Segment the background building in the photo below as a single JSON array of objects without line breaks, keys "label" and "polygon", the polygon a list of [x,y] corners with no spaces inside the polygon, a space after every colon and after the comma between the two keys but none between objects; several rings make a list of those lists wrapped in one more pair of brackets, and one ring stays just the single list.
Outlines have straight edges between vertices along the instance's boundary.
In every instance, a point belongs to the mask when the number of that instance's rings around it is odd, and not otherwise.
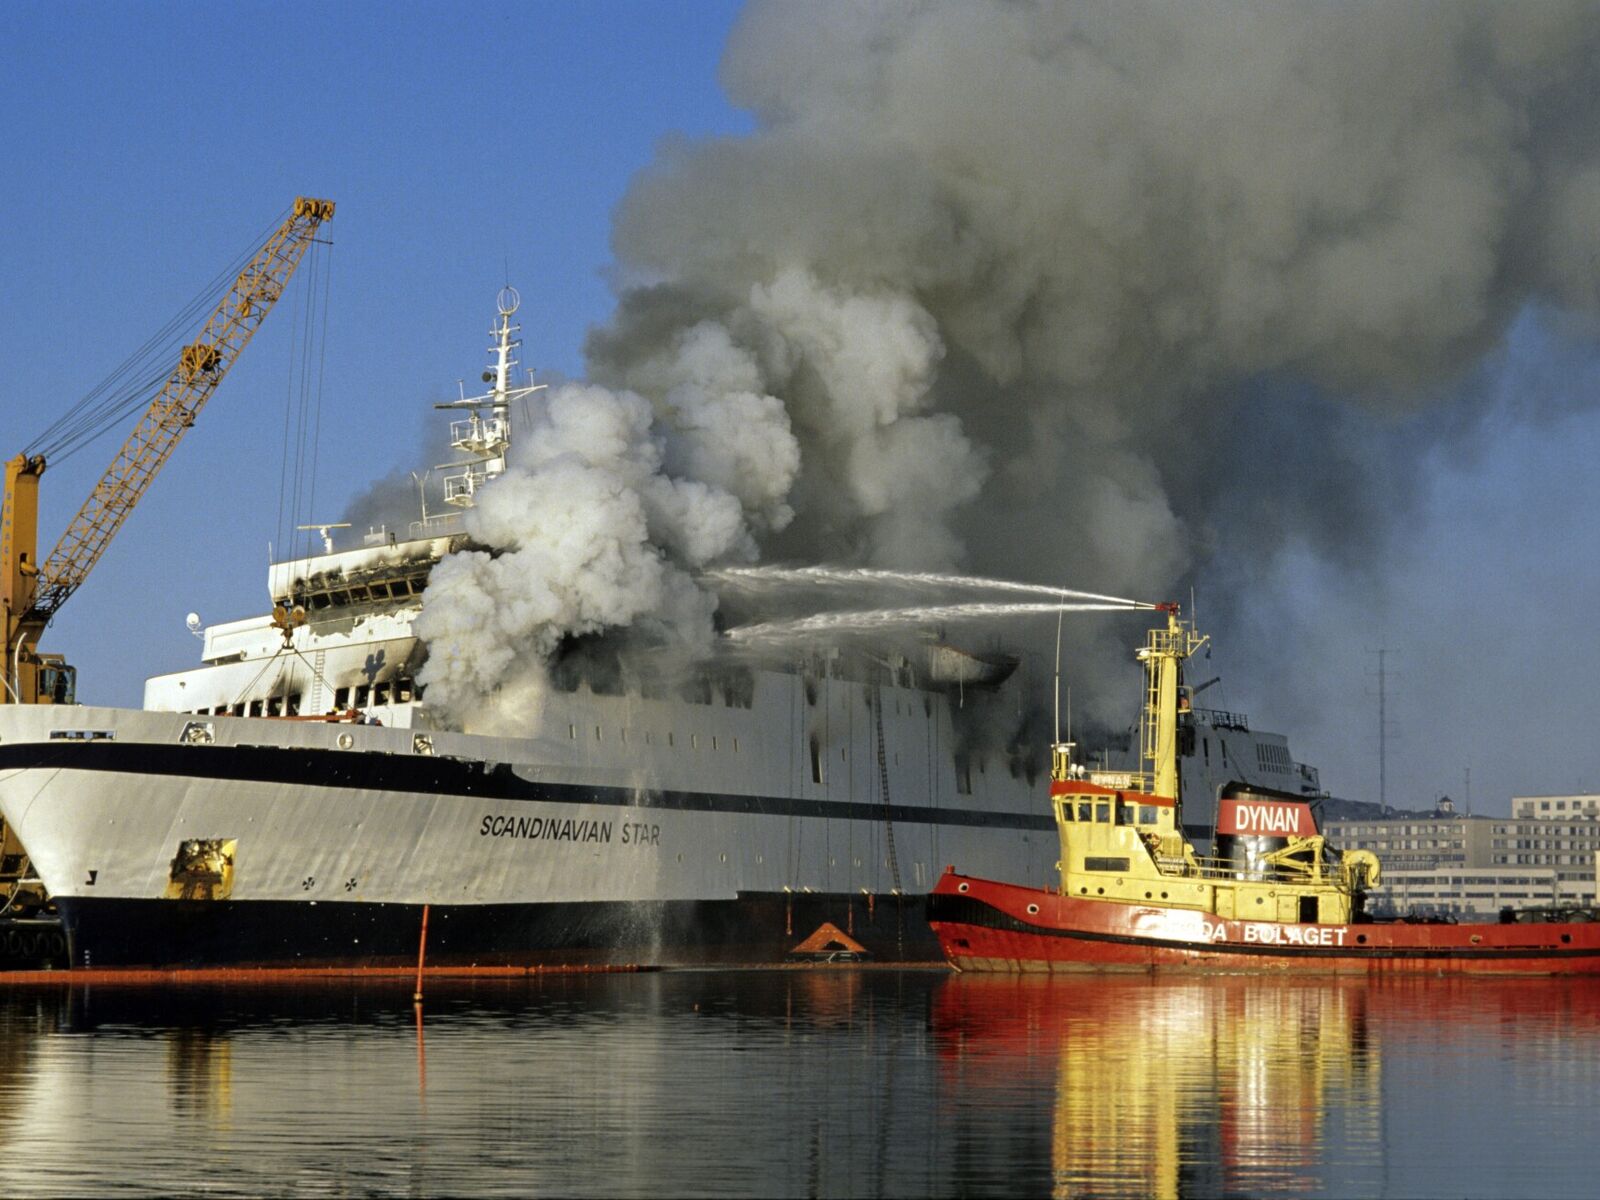
[{"label": "background building", "polygon": [[1457,815],[1447,798],[1434,812],[1328,818],[1322,830],[1336,847],[1373,850],[1382,864],[1382,885],[1373,892],[1373,910],[1445,915],[1492,916],[1505,906],[1595,906],[1597,873],[1600,869],[1600,794],[1514,798],[1512,818]]}]

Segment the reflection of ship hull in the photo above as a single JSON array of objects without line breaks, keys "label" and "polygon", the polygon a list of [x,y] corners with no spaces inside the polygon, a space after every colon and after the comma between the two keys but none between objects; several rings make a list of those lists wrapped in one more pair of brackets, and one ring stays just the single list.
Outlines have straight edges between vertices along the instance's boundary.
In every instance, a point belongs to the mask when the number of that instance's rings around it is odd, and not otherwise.
[{"label": "reflection of ship hull", "polygon": [[[929,899],[929,918],[952,964],[966,972],[1066,972],[1090,970],[1169,970],[1327,974],[1455,974],[1504,975],[1600,974],[1600,924],[1422,924],[1383,922],[1332,925],[1224,919],[1208,912],[1159,905],[1094,900],[947,873]],[[1173,888],[1206,885],[1173,880]]]}]

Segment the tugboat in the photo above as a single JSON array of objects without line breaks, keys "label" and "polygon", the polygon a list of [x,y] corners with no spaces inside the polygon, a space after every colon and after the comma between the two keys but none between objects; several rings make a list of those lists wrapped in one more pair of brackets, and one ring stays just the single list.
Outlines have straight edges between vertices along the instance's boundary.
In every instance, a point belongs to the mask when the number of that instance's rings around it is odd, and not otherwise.
[{"label": "tugboat", "polygon": [[1375,919],[1365,912],[1366,895],[1380,880],[1381,864],[1369,850],[1334,850],[1318,830],[1314,807],[1294,794],[1238,785],[1219,792],[1212,856],[1199,856],[1183,831],[1177,738],[1179,713],[1189,700],[1181,678],[1183,663],[1208,641],[1168,603],[1165,626],[1152,629],[1138,654],[1146,675],[1139,772],[1092,772],[1073,762],[1071,742],[1052,746],[1050,795],[1060,839],[1060,888],[1028,887],[959,874],[949,866],[929,897],[929,920],[951,964],[960,971],[1027,972],[1170,969],[1221,972],[1493,974],[1514,975],[1600,974],[1600,924],[1529,920],[1536,914],[1502,914],[1500,923],[1441,923]]}]

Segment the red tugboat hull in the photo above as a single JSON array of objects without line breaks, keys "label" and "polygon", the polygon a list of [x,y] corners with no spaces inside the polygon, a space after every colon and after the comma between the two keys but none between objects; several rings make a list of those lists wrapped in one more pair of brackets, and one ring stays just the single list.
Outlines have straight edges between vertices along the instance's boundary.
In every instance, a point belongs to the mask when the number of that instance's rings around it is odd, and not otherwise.
[{"label": "red tugboat hull", "polygon": [[951,964],[961,971],[1012,973],[1173,970],[1224,973],[1493,975],[1600,975],[1600,923],[1493,923],[1447,924],[1395,922],[1312,924],[1224,919],[1210,913],[1160,904],[1080,899],[1045,890],[962,876],[949,869],[934,888],[929,901],[929,920]]}]

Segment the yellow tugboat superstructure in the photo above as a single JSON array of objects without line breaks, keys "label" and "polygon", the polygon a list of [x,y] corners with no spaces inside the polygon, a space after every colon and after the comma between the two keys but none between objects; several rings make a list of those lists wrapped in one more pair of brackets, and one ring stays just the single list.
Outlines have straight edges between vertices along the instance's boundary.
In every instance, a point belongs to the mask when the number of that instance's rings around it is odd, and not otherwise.
[{"label": "yellow tugboat superstructure", "polygon": [[1146,675],[1146,698],[1141,721],[1141,772],[1088,772],[1071,761],[1071,743],[1056,744],[1052,758],[1052,801],[1059,831],[1061,894],[1105,901],[1158,900],[1173,907],[1264,921],[1347,923],[1361,915],[1364,892],[1379,881],[1378,860],[1368,851],[1333,852],[1316,829],[1309,805],[1298,797],[1252,789],[1224,800],[1236,829],[1241,821],[1282,844],[1263,848],[1248,858],[1198,856],[1183,831],[1178,746],[1178,715],[1188,704],[1181,678],[1182,664],[1209,641],[1182,619],[1176,605],[1167,605],[1167,625],[1150,630],[1138,655]]}]

